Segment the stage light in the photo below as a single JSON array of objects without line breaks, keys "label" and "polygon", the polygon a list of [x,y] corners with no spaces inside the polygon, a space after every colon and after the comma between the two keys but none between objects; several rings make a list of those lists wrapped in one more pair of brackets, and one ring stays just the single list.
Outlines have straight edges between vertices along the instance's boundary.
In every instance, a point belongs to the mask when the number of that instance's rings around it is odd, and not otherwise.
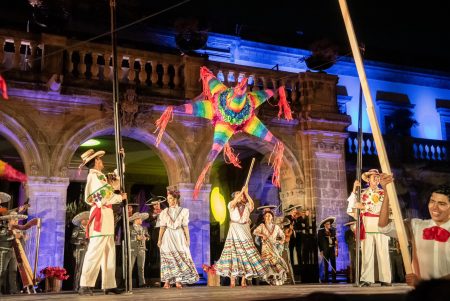
[{"label": "stage light", "polygon": [[220,192],[220,191],[219,187],[214,187],[212,190],[210,198],[211,209],[215,220],[222,224],[225,222],[227,209],[226,207],[225,200],[223,196]]},{"label": "stage light", "polygon": [[99,141],[95,139],[90,139],[86,141],[79,146],[81,146],[85,147],[86,146],[96,146],[100,144],[100,141]]}]

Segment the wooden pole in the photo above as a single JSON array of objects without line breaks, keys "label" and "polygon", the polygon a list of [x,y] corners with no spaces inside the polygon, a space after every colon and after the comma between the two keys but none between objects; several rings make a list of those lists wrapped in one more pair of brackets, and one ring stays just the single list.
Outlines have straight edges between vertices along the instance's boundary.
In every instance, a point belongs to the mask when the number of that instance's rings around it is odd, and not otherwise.
[{"label": "wooden pole", "polygon": [[[338,0],[340,6],[348,36],[352,51],[360,81],[366,103],[368,116],[374,139],[379,159],[382,172],[388,174],[392,174],[387,155],[383,140],[376,115],[373,104],[373,102],[366,76],[364,66],[353,27],[346,0]],[[404,265],[406,274],[412,273],[410,253],[409,254],[408,242],[395,188],[395,185],[388,184],[386,188],[387,194],[389,198],[399,242]]]}]

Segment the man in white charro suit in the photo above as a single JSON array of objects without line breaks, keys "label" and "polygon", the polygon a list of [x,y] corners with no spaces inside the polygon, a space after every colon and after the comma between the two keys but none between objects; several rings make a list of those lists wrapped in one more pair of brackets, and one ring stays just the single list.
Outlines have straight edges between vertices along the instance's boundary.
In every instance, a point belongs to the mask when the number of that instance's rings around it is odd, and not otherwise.
[{"label": "man in white charro suit", "polygon": [[85,189],[85,202],[91,206],[90,215],[86,235],[89,236],[89,244],[85,255],[80,282],[79,294],[82,295],[88,294],[93,295],[92,288],[95,284],[100,267],[102,271],[102,288],[107,295],[110,292],[117,294],[122,293],[116,288],[115,271],[116,265],[114,235],[114,218],[112,205],[120,203],[127,198],[126,193],[121,193],[117,189],[107,182],[107,178],[102,172],[104,167],[102,157],[106,153],[103,151],[96,151],[91,149],[80,155],[83,161],[80,167],[85,166],[89,167],[89,172]]}]

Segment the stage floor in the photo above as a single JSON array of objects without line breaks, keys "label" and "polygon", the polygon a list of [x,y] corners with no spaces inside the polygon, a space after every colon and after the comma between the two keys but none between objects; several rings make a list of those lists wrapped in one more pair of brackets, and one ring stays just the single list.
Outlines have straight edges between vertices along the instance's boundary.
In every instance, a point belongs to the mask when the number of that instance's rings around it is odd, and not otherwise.
[{"label": "stage floor", "polygon": [[[299,284],[297,285],[287,285],[278,287],[265,285],[242,288],[238,286],[234,288],[224,287],[212,287],[200,286],[186,287],[182,289],[172,288],[168,290],[159,288],[133,289],[132,294],[112,295],[103,295],[101,291],[94,292],[94,296],[80,296],[73,292],[63,292],[59,294],[46,294],[42,293],[34,295],[4,295],[0,296],[0,300],[63,300],[67,301],[80,299],[85,300],[206,300],[225,300],[229,301],[242,300],[311,300],[318,301],[347,300],[351,301],[362,300],[402,301],[411,288],[402,284],[386,287],[374,286],[361,288],[353,286],[349,284],[335,284],[331,285],[319,284]],[[312,293],[327,293],[336,294],[338,295],[327,299],[324,295],[317,298],[304,298]]]}]

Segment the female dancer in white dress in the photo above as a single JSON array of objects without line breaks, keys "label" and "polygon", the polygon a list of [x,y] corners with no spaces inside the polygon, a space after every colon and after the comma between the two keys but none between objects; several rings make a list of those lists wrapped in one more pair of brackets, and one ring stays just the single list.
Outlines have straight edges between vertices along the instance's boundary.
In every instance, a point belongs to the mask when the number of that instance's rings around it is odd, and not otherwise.
[{"label": "female dancer in white dress", "polygon": [[220,258],[216,265],[217,273],[222,276],[230,277],[230,287],[235,287],[235,281],[238,276],[242,277],[241,287],[246,287],[246,278],[264,278],[267,271],[265,266],[254,244],[249,225],[251,211],[254,209],[254,203],[248,193],[247,186],[242,191],[232,193],[233,200],[227,205],[230,213],[230,225],[224,248]]},{"label": "female dancer in white dress", "polygon": [[172,190],[167,192],[167,200],[169,204],[169,208],[164,209],[160,215],[160,231],[158,245],[160,247],[161,263],[161,281],[165,283],[163,288],[169,289],[171,284],[175,283],[177,288],[182,288],[182,284],[192,284],[200,279],[192,259],[189,247],[190,245],[190,239],[188,226],[189,220],[189,210],[179,206],[180,193],[176,190]]},{"label": "female dancer in white dress", "polygon": [[267,282],[272,285],[281,285],[286,281],[287,277],[288,267],[282,256],[281,252],[285,237],[284,233],[280,227],[273,223],[274,215],[272,211],[268,211],[264,213],[264,223],[262,223],[254,230],[253,234],[262,238],[262,243],[261,256],[268,268]]}]

